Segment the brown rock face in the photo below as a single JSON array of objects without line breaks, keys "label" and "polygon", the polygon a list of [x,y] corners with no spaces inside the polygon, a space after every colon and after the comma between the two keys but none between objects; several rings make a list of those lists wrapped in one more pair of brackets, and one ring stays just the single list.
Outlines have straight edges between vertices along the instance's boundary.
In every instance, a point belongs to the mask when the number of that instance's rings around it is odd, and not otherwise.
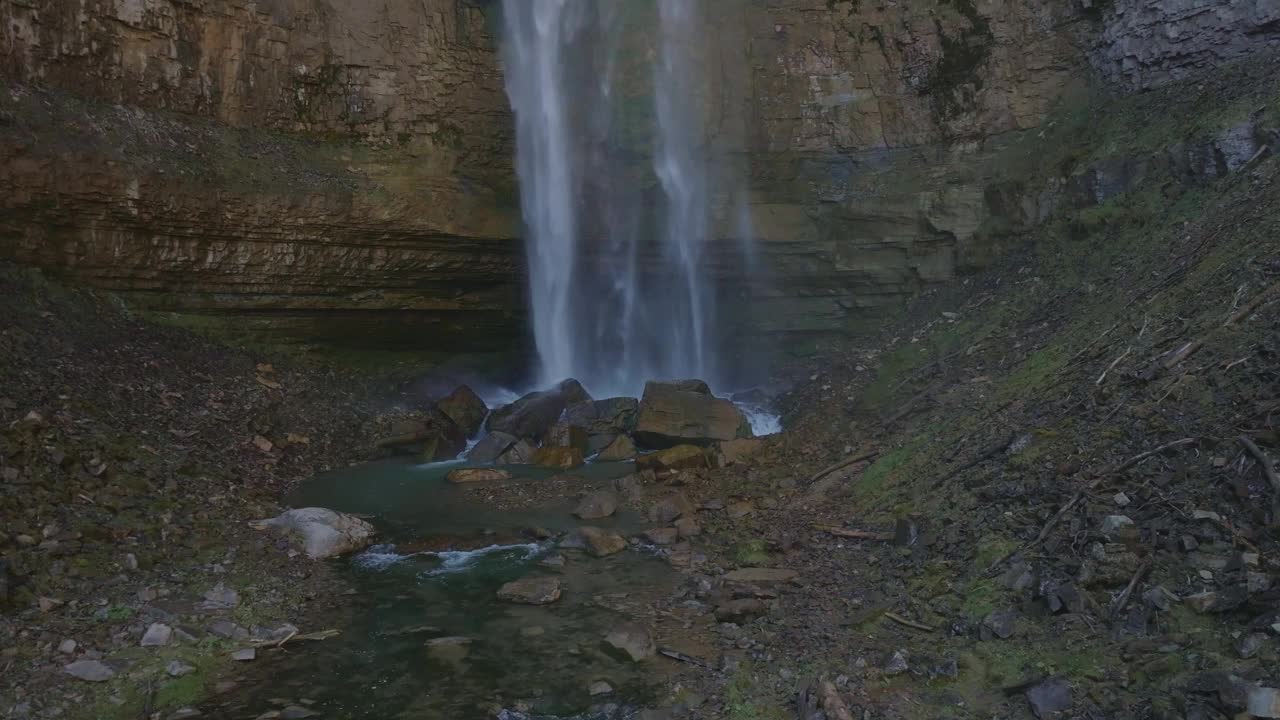
[{"label": "brown rock face", "polygon": [[533,464],[544,467],[568,470],[579,467],[584,464],[583,452],[579,448],[565,447],[544,447],[537,450],[533,457]]},{"label": "brown rock face", "polygon": [[495,482],[512,479],[511,473],[503,470],[491,468],[467,468],[450,471],[446,477],[448,482],[456,484]]},{"label": "brown rock face", "polygon": [[470,387],[463,385],[458,388],[448,396],[436,402],[437,409],[450,419],[470,437],[474,436],[481,428],[488,412],[488,408],[483,401]]},{"label": "brown rock face", "polygon": [[641,470],[650,470],[656,473],[672,471],[705,468],[709,466],[706,452],[702,447],[691,445],[680,445],[673,447],[636,457],[636,467]]},{"label": "brown rock face", "polygon": [[679,384],[649,382],[640,404],[634,436],[637,442],[646,447],[661,448],[688,443],[702,445],[751,436],[750,426],[745,416],[732,402],[715,397],[699,388],[687,389]]}]

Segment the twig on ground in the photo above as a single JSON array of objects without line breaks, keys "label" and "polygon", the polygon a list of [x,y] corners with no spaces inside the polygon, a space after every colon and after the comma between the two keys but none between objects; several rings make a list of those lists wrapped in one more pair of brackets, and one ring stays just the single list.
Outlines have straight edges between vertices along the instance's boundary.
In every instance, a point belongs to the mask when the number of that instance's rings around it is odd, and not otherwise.
[{"label": "twig on ground", "polygon": [[1132,347],[1127,347],[1125,351],[1110,364],[1106,370],[1100,375],[1095,384],[1095,385],[1100,386],[1104,383],[1108,374],[1132,352]]},{"label": "twig on ground", "polygon": [[296,629],[291,631],[274,646],[277,648],[282,648],[287,642],[299,634]]},{"label": "twig on ground", "polygon": [[834,536],[844,538],[883,541],[893,540],[894,536],[892,533],[887,533],[871,531],[849,529],[823,524],[814,524],[813,527],[817,530],[830,534]]},{"label": "twig on ground", "polygon": [[1264,474],[1272,486],[1275,491],[1280,492],[1280,475],[1278,475],[1273,462],[1250,437],[1241,435],[1239,439],[1240,441],[1254,458],[1259,462]]},{"label": "twig on ground", "polygon": [[1119,615],[1124,609],[1130,600],[1132,595],[1145,576],[1152,569],[1152,560],[1148,560],[1141,564],[1120,596],[1118,597],[1111,613],[1113,619]]},{"label": "twig on ground", "polygon": [[1149,458],[1169,450],[1198,442],[1197,438],[1185,438],[1161,446],[1133,457],[1114,469],[1103,473],[1097,476],[1078,492],[1052,516],[1035,538],[1029,542],[1008,552],[992,563],[986,572],[989,574],[1013,556],[1037,546],[1046,539],[1050,532],[1062,518],[1074,508],[1084,496],[1107,478],[1121,473]]},{"label": "twig on ground", "polygon": [[933,632],[937,630],[934,627],[908,619],[891,612],[885,612],[885,617],[901,625],[927,632]]},{"label": "twig on ground", "polygon": [[834,473],[861,462],[869,460],[879,455],[880,450],[870,450],[838,462],[821,470],[810,478],[810,484],[814,483]]},{"label": "twig on ground", "polygon": [[657,652],[663,656],[676,661],[694,665],[706,669],[711,669],[705,662],[686,654],[667,647],[660,647]]}]

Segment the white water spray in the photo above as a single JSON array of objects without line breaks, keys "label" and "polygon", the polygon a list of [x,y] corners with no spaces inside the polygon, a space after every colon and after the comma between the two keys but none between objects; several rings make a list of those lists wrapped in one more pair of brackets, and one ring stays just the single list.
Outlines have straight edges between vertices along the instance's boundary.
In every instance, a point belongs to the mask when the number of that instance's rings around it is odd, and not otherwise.
[{"label": "white water spray", "polygon": [[[709,184],[709,156],[703,118],[701,63],[695,55],[704,30],[700,4],[691,0],[656,0],[656,5],[630,0],[503,0],[504,58],[508,93],[517,118],[518,170],[527,238],[532,323],[543,386],[573,376],[597,394],[637,394],[646,379],[700,377],[716,385],[722,383],[715,284],[707,265],[712,223]],[[634,70],[638,59],[651,65],[647,72]]]}]

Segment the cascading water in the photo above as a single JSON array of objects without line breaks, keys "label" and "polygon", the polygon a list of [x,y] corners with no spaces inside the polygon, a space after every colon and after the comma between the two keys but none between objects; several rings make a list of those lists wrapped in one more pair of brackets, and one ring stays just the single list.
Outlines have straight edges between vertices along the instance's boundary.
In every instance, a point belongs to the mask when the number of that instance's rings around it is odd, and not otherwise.
[{"label": "cascading water", "polygon": [[707,266],[712,223],[710,164],[702,113],[700,63],[695,54],[702,30],[700,4],[691,0],[504,0],[504,58],[508,93],[517,118],[518,170],[527,235],[531,312],[542,385],[573,376],[599,394],[636,394],[646,379],[698,377],[722,383],[715,283]]}]

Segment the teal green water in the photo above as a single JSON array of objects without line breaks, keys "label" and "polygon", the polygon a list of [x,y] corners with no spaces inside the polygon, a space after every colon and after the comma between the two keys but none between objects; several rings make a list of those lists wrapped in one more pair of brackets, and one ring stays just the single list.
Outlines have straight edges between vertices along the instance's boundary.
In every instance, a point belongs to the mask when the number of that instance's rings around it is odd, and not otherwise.
[{"label": "teal green water", "polygon": [[[523,544],[480,554],[402,557],[388,547],[336,562],[359,592],[350,598],[349,615],[337,621],[343,634],[327,641],[296,646],[288,653],[271,653],[262,660],[271,663],[271,677],[238,691],[228,710],[251,718],[273,707],[271,699],[310,699],[325,718],[412,718],[461,720],[492,717],[493,707],[525,702],[542,714],[572,714],[600,701],[644,702],[653,695],[654,665],[619,660],[603,651],[601,640],[607,630],[644,612],[654,597],[670,593],[675,577],[664,561],[632,550],[603,560],[565,551],[568,562],[562,570],[543,567],[538,561],[558,551],[546,545]],[[525,528],[540,527],[556,531],[576,528],[571,498],[532,510],[507,512],[478,505],[462,490],[443,481],[450,466],[417,466],[390,461],[351,468],[314,479],[289,500],[295,506],[317,505],[370,516],[386,543],[403,545],[429,537],[454,536],[467,548],[512,542]],[[525,576],[547,574],[561,576],[565,596],[552,606],[534,607],[497,602],[494,594],[503,583]],[[603,483],[632,470],[629,465],[597,465],[579,473]],[[619,518],[597,523],[628,534],[639,528],[639,518],[621,512]],[[595,680],[605,680],[618,691],[613,696],[591,698],[586,688]],[[431,639],[465,637],[469,644],[430,647]],[[537,483],[550,473],[535,471],[521,482]]]}]

